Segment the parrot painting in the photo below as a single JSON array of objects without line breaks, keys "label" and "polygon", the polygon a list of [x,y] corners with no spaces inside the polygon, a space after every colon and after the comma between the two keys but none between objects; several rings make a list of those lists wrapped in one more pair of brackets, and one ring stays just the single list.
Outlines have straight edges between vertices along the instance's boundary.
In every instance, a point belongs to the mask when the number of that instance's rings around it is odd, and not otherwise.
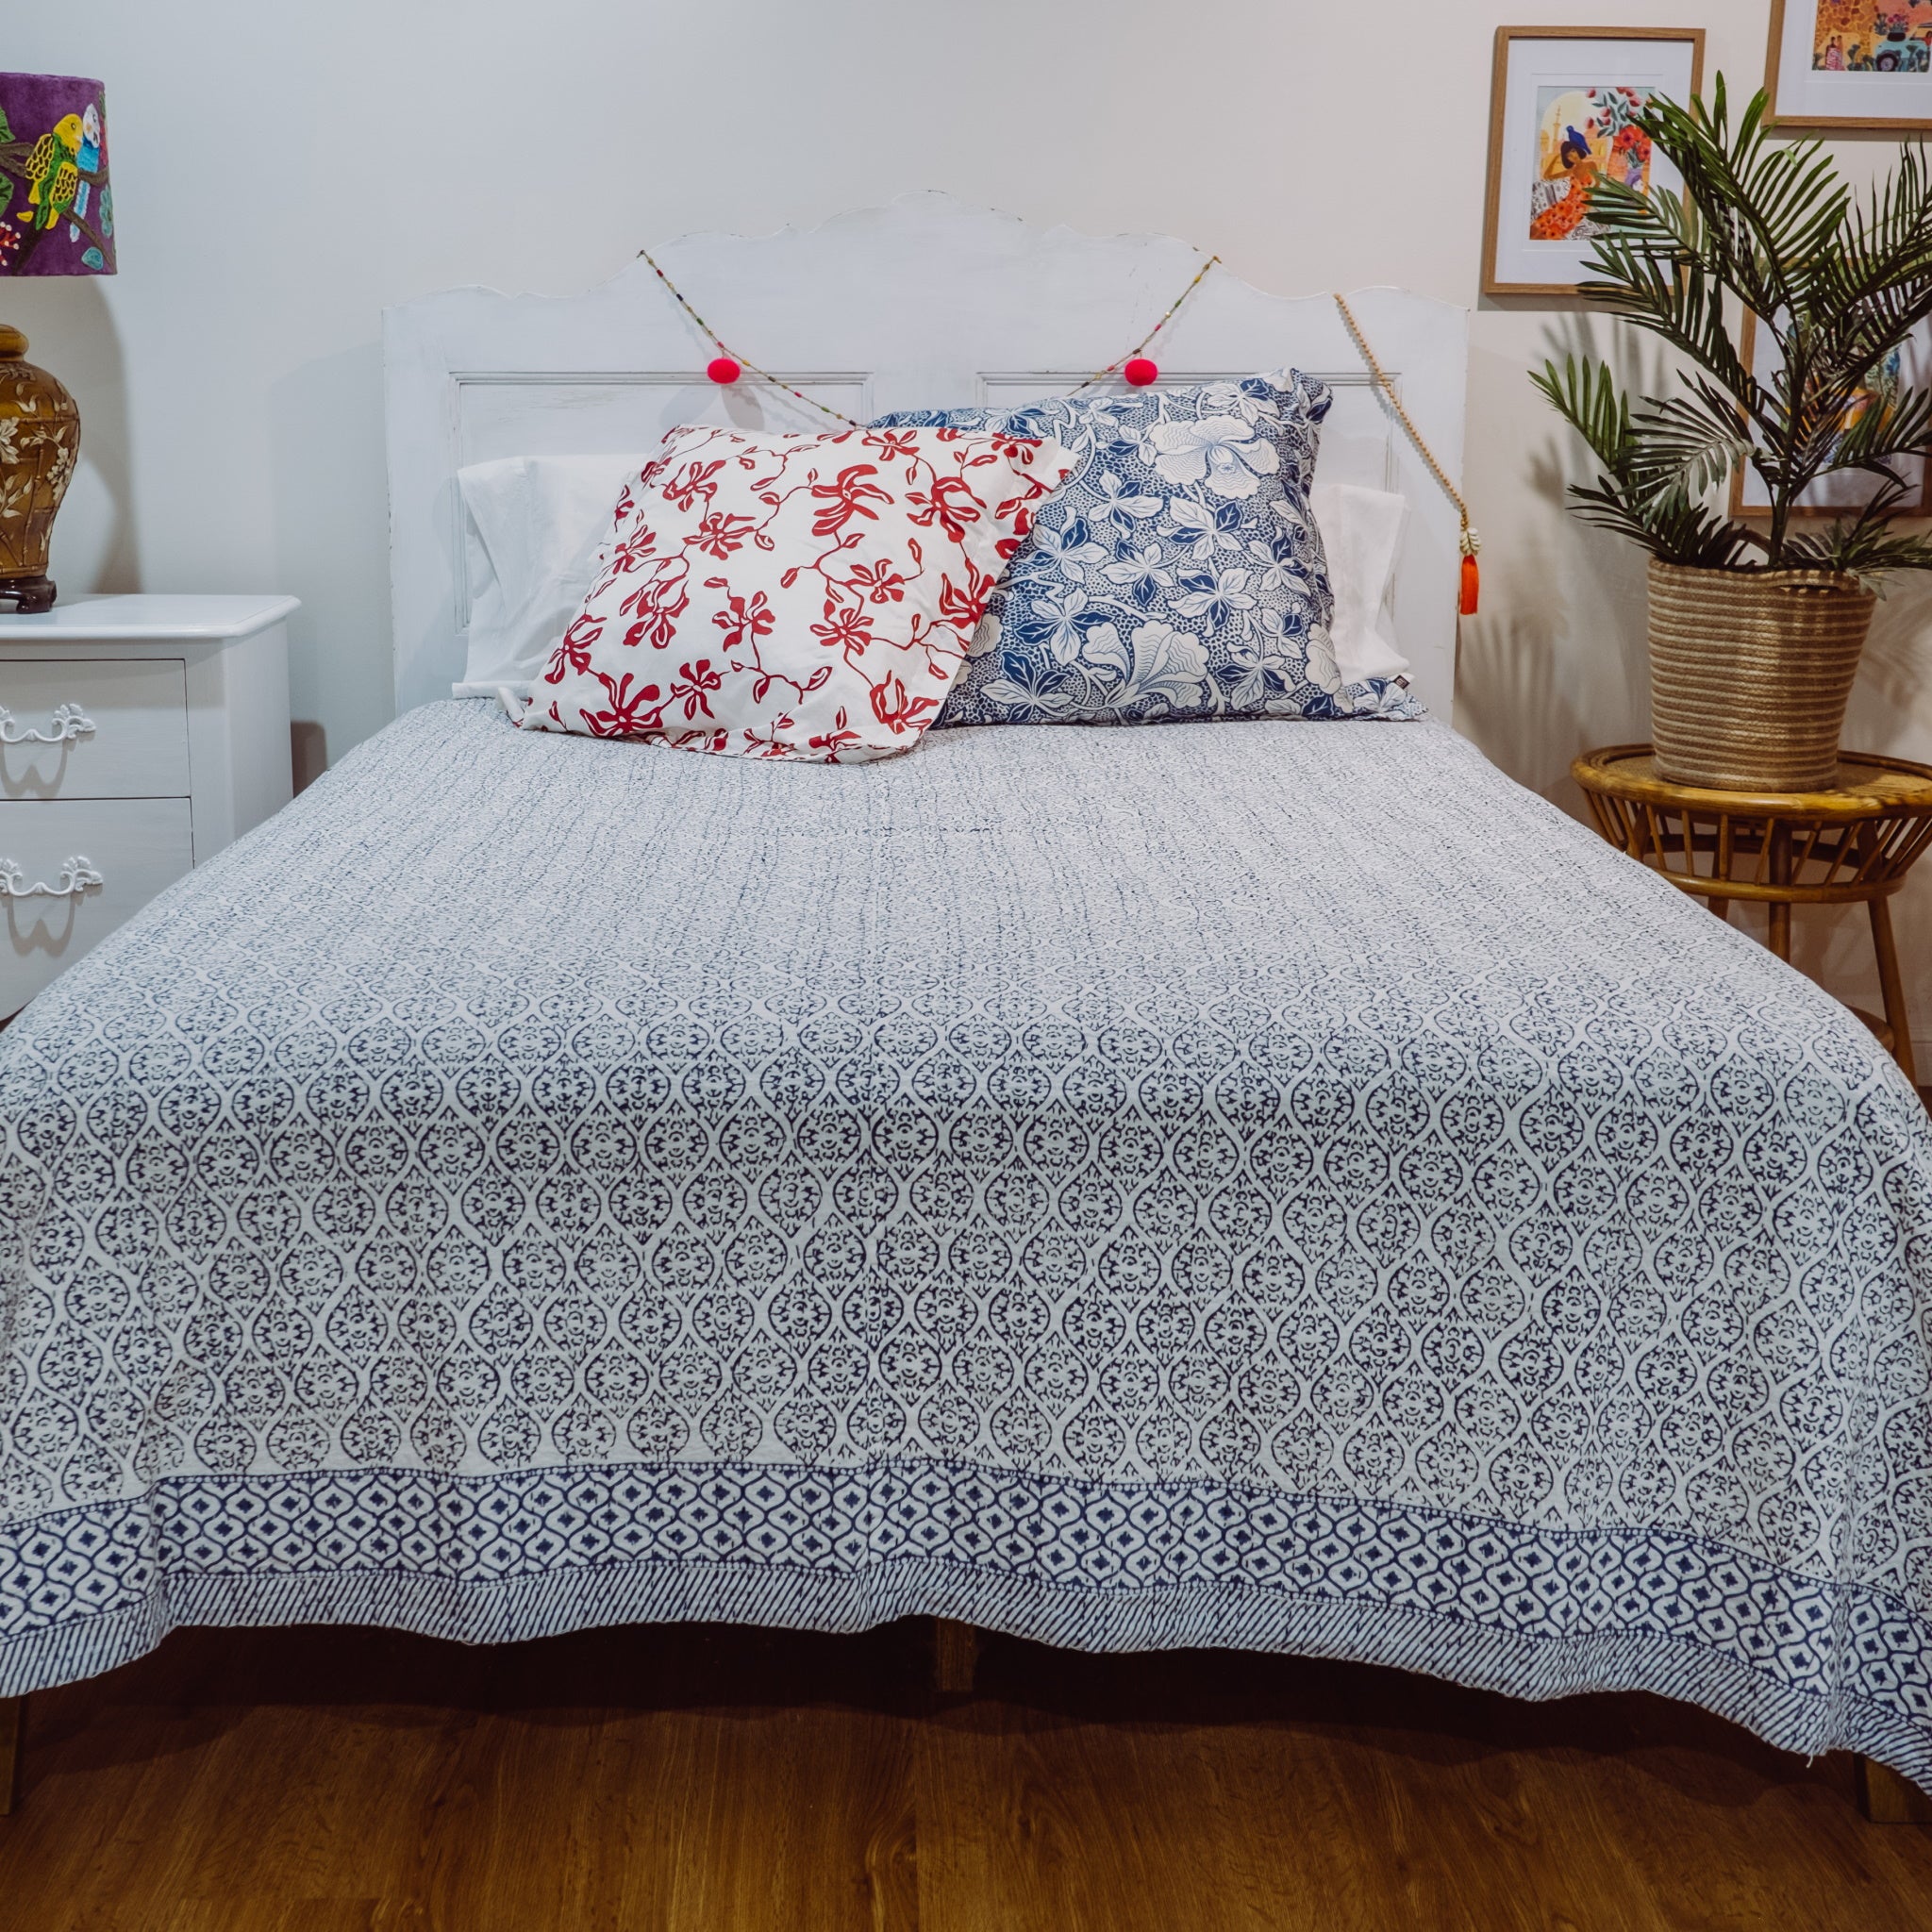
[{"label": "parrot painting", "polygon": [[67,114],[34,143],[24,165],[28,187],[26,208],[17,218],[35,230],[51,230],[73,205],[79,186],[78,156],[82,144],[83,125],[79,115]]}]

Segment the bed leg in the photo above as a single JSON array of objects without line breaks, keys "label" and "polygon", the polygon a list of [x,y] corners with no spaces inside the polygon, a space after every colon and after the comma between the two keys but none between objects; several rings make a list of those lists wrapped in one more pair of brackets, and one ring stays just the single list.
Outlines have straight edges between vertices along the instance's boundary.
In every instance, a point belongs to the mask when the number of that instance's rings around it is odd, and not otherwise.
[{"label": "bed leg", "polygon": [[1857,1757],[1861,1807],[1868,1820],[1876,1824],[1932,1824],[1932,1799],[1895,1771],[1862,1755]]},{"label": "bed leg", "polygon": [[979,1645],[979,1632],[970,1624],[938,1617],[934,1619],[933,1688],[939,1695],[972,1695]]},{"label": "bed leg", "polygon": [[12,1814],[17,1805],[22,1740],[24,1737],[26,1697],[0,1699],[0,1815]]}]

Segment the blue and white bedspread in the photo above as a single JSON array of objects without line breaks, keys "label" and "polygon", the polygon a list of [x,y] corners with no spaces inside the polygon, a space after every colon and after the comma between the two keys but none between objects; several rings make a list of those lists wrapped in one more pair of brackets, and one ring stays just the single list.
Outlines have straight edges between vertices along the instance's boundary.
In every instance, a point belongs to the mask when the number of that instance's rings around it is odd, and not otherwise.
[{"label": "blue and white bedspread", "polygon": [[45,1686],[131,1658],[177,1623],[370,1622],[491,1641],[626,1619],[724,1618],[844,1629],[926,1611],[1082,1647],[1234,1644],[1376,1659],[1531,1696],[1627,1685],[1702,1702],[1796,1751],[1855,1745],[1932,1784],[1932,1136],[1913,1091],[1855,1018],[1757,947],[1502,776],[1441,726],[1269,723],[949,731],[903,758],[857,768],[778,766],[515,732],[491,706],[447,704],[413,712],[64,974],[0,1040],[0,1691]]}]

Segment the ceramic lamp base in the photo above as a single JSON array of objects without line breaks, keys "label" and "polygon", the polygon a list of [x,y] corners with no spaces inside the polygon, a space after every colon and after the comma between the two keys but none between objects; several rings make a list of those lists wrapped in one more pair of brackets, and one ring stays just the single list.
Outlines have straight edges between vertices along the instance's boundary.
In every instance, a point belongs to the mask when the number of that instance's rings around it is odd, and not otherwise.
[{"label": "ceramic lamp base", "polygon": [[57,587],[53,579],[42,574],[37,575],[0,579],[0,608],[10,603],[16,611],[25,614],[45,611],[53,607],[57,596]]},{"label": "ceramic lamp base", "polygon": [[25,360],[27,339],[17,329],[0,323],[0,606],[9,601],[24,613],[47,609],[55,602],[56,587],[46,573],[54,522],[73,472],[80,442],[80,417],[73,398],[56,377]]}]

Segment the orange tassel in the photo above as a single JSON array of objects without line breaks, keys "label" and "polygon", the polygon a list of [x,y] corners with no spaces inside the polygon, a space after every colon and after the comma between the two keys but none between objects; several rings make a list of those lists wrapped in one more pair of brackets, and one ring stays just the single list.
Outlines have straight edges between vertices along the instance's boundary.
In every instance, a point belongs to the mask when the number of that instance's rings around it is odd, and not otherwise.
[{"label": "orange tassel", "polygon": [[1479,569],[1476,557],[1471,553],[1461,558],[1459,613],[1467,617],[1477,613],[1479,601]]}]

